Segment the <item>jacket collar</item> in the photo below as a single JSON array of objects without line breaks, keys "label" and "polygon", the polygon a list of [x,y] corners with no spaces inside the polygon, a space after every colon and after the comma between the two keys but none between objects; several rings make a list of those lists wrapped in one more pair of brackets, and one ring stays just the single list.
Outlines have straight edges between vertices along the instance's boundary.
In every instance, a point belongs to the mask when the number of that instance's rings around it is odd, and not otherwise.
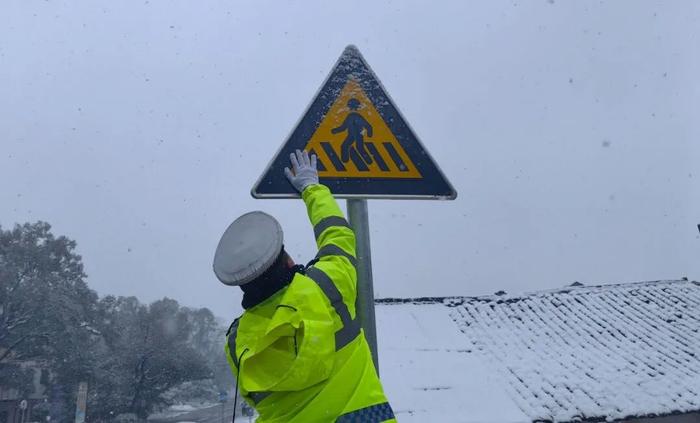
[{"label": "jacket collar", "polygon": [[247,310],[263,302],[290,284],[296,273],[303,273],[304,265],[296,265],[290,268],[286,268],[282,267],[263,278],[255,280],[249,283],[240,286],[244,293],[242,303],[242,307]]}]

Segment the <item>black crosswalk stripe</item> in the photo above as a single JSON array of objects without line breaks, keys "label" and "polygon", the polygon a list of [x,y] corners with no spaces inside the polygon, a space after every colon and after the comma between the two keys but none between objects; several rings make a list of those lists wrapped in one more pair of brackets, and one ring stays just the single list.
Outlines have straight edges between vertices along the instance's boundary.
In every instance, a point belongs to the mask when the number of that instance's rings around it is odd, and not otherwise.
[{"label": "black crosswalk stripe", "polygon": [[405,172],[409,170],[394,147],[390,142],[384,142],[383,144],[385,148],[397,166],[400,171]]},{"label": "black crosswalk stripe", "polygon": [[349,149],[349,154],[350,160],[352,160],[355,165],[358,171],[362,172],[369,171],[369,168],[360,155],[357,151],[355,147],[353,145],[353,147]]},{"label": "black crosswalk stripe", "polygon": [[365,144],[373,158],[381,170],[386,172],[390,170],[386,163],[378,151],[373,142],[366,142]]},{"label": "black crosswalk stripe", "polygon": [[308,152],[310,156],[316,155],[317,157],[317,170],[321,172],[326,171],[327,169],[318,155],[314,149],[310,149],[312,150]]},{"label": "black crosswalk stripe", "polygon": [[[385,151],[384,156],[380,151],[379,143],[369,142],[365,142],[364,144],[371,157],[382,172],[391,172],[392,170],[387,162],[387,158],[391,160],[399,171],[404,172],[410,171],[398,152],[391,142],[385,142],[381,143],[381,147]],[[327,163],[318,158],[318,170],[322,172],[333,168],[338,172],[343,172],[347,171],[346,164],[342,162],[339,154],[331,143],[332,142],[324,141],[319,144],[327,156],[329,163]],[[367,164],[354,146],[349,149],[349,158],[359,172],[366,172],[370,170]],[[316,154],[315,150],[311,150],[309,154]]]},{"label": "black crosswalk stripe", "polygon": [[346,170],[346,169],[339,157],[337,155],[329,142],[322,142],[321,145],[324,151],[333,165],[337,171],[342,172]]}]

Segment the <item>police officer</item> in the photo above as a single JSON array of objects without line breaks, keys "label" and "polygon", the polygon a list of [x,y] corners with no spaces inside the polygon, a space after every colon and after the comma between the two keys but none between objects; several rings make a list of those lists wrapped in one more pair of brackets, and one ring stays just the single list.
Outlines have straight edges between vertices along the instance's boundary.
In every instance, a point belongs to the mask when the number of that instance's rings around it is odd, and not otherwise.
[{"label": "police officer", "polygon": [[214,271],[219,280],[227,285],[238,286],[242,289],[244,313],[232,323],[227,334],[226,354],[241,394],[259,413],[258,423],[363,422],[395,422],[394,414],[386,398],[372,362],[371,354],[356,314],[356,279],[355,236],[328,188],[320,184],[316,167],[317,157],[298,150],[290,156],[292,169],[285,168],[286,176],[305,202],[318,247],[318,255],[306,266],[296,265],[284,249],[282,228],[274,218],[260,211],[251,212],[236,219],[223,234],[214,257]]}]

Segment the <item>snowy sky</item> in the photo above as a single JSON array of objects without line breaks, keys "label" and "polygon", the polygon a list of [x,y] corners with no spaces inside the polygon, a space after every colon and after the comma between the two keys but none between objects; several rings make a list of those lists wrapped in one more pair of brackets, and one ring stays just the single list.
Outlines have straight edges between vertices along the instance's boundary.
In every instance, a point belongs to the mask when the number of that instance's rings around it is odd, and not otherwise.
[{"label": "snowy sky", "polygon": [[369,203],[376,296],[474,295],[558,287],[578,280],[588,284],[700,276],[700,80],[700,3],[693,1],[565,2],[561,0],[464,2],[404,1],[385,2],[79,1],[4,0],[0,5],[0,224],[7,229],[17,222],[44,220],[53,224],[55,233],[76,239],[92,286],[101,294],[135,295],[148,302],[167,295],[191,306],[208,306],[227,320],[240,311],[239,290],[219,284],[210,267],[220,234],[236,216],[257,208],[277,216],[284,226],[287,248],[300,263],[315,255],[313,237],[300,200],[253,200],[248,192],[300,116],[347,43],[357,45],[420,138],[460,194],[454,202],[374,201]]}]

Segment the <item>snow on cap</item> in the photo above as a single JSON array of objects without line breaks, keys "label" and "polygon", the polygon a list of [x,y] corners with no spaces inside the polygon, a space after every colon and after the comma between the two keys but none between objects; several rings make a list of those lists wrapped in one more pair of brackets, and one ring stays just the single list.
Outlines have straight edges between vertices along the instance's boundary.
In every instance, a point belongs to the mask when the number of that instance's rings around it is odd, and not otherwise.
[{"label": "snow on cap", "polygon": [[219,280],[226,285],[239,286],[250,282],[264,273],[274,262],[281,251],[283,243],[283,230],[275,218],[261,211],[254,211],[238,217],[226,230],[220,240],[215,253],[213,264],[213,270]]}]

